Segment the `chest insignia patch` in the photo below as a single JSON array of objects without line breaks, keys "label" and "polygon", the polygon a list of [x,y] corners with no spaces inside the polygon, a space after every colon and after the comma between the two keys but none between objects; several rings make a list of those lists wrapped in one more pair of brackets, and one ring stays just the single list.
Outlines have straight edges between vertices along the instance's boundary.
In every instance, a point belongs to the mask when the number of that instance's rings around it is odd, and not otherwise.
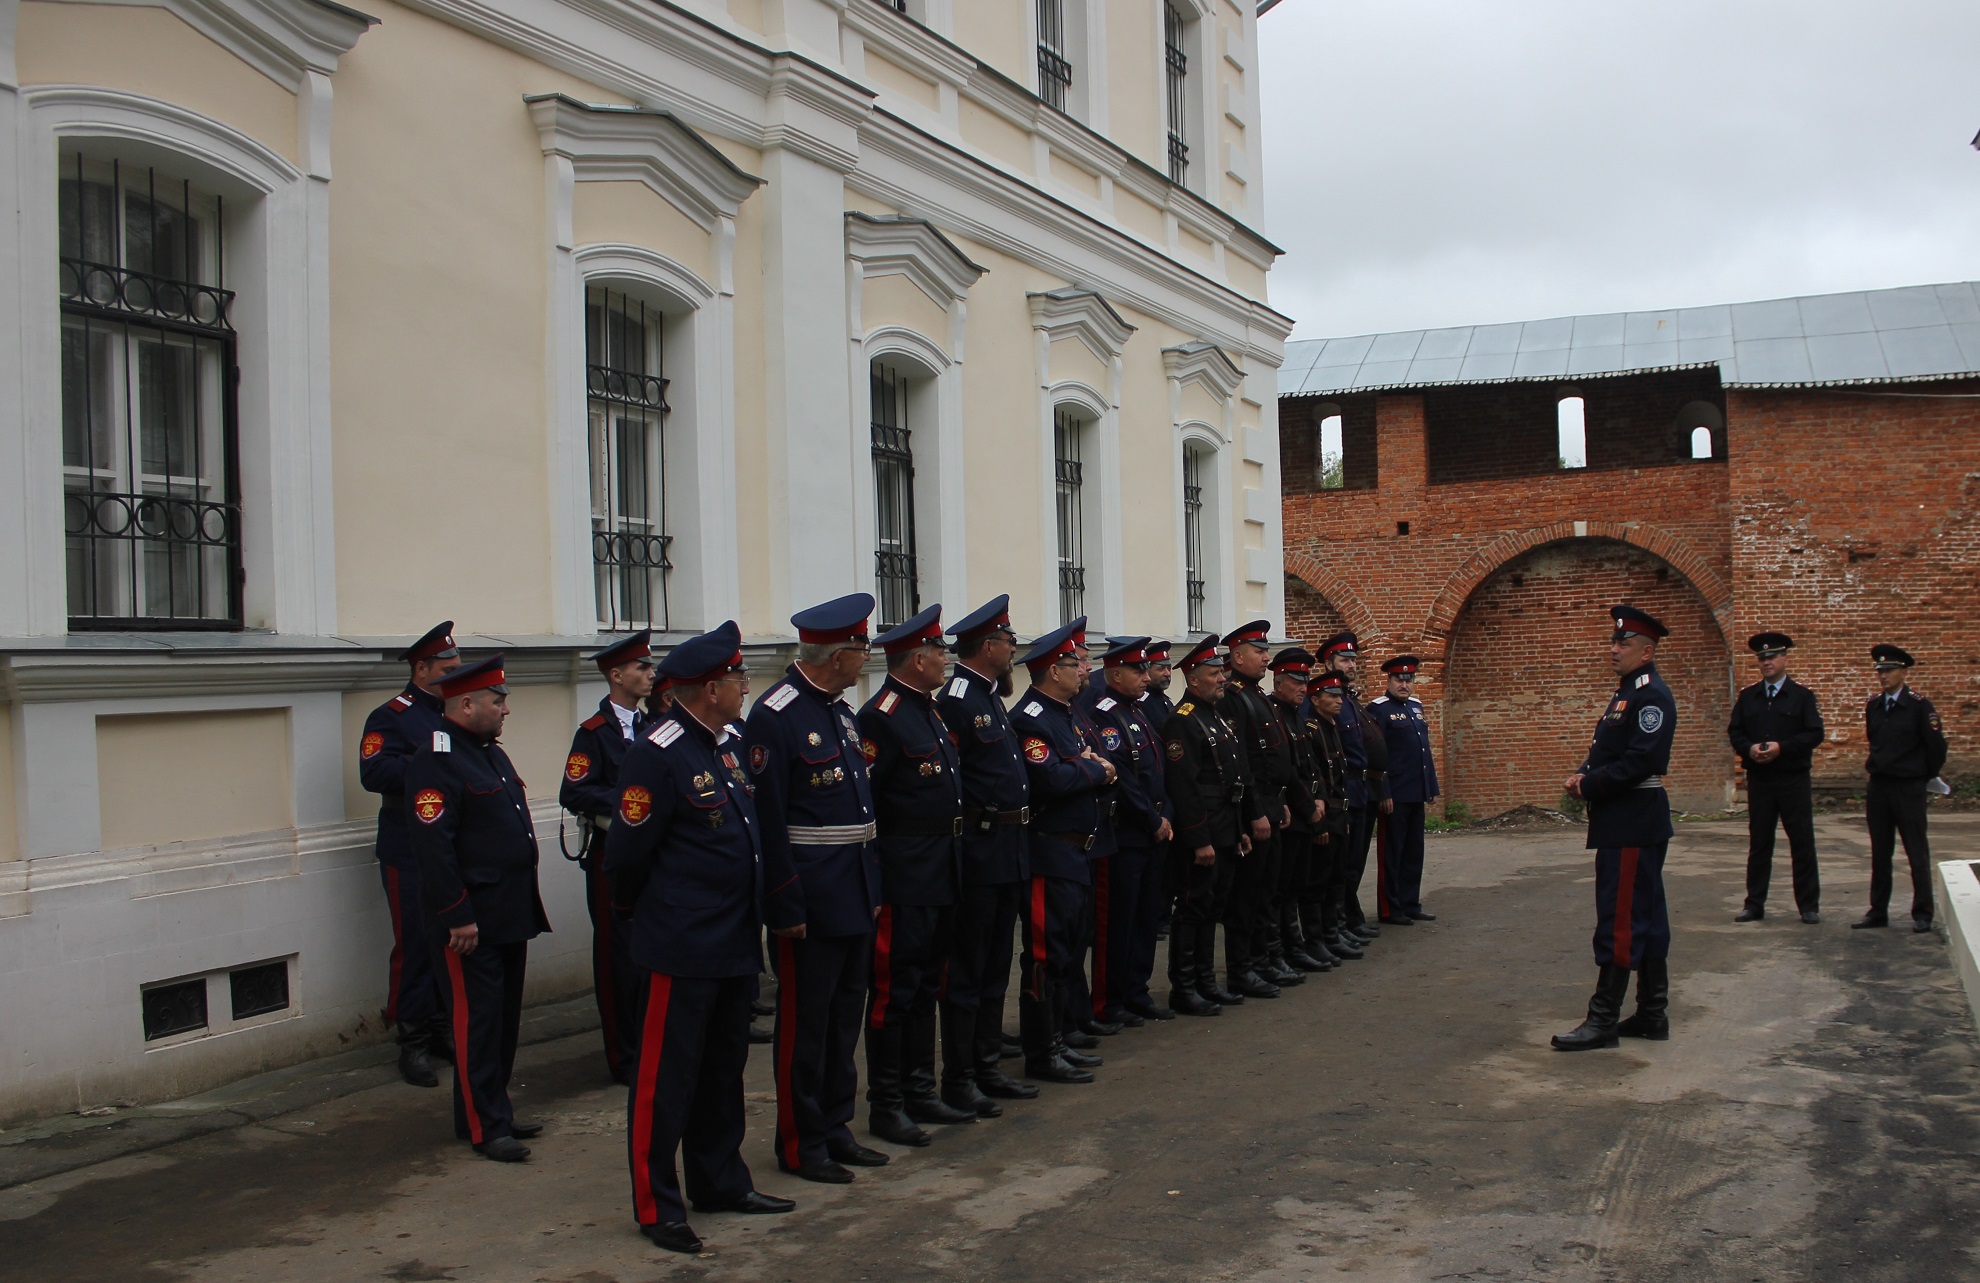
[{"label": "chest insignia patch", "polygon": [[1027,739],[1024,743],[1023,749],[1026,760],[1034,764],[1042,764],[1050,758],[1050,749],[1047,743],[1041,738],[1033,737]]},{"label": "chest insignia patch", "polygon": [[427,824],[434,824],[445,812],[445,796],[439,789],[423,789],[417,793],[413,800],[413,811],[420,821]]},{"label": "chest insignia patch", "polygon": [[644,823],[651,814],[652,806],[652,795],[644,786],[628,786],[622,793],[619,805],[619,816],[624,822],[635,827]]},{"label": "chest insignia patch", "polygon": [[753,773],[761,773],[766,767],[768,758],[766,746],[761,745],[753,746],[750,753],[750,766]]},{"label": "chest insignia patch", "polygon": [[1117,751],[1121,744],[1121,735],[1115,727],[1105,727],[1100,730],[1100,738],[1103,745],[1108,751]]},{"label": "chest insignia patch", "polygon": [[1166,754],[1170,761],[1181,761],[1185,755],[1185,747],[1181,740],[1169,740],[1167,744]]},{"label": "chest insignia patch", "polygon": [[705,792],[714,790],[716,781],[713,772],[704,771],[696,774],[693,778],[692,785],[696,790]]},{"label": "chest insignia patch", "polygon": [[369,760],[381,752],[384,746],[384,740],[382,734],[375,732],[369,732],[362,737],[360,748],[361,759]]},{"label": "chest insignia patch", "polygon": [[564,773],[567,779],[573,782],[580,782],[588,776],[591,766],[591,761],[587,754],[575,752],[570,754],[567,760]]},{"label": "chest insignia patch", "polygon": [[1647,705],[1638,710],[1637,723],[1640,731],[1647,734],[1654,733],[1660,729],[1664,721],[1664,712],[1659,706]]},{"label": "chest insignia patch", "polygon": [[876,762],[879,753],[879,749],[875,741],[870,738],[861,738],[861,754],[869,764]]}]

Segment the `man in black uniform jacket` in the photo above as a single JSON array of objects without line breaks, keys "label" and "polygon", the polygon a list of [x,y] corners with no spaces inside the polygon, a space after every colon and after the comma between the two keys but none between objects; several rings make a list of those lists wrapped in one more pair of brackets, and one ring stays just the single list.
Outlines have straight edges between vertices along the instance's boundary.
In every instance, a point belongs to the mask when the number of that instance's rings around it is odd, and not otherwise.
[{"label": "man in black uniform jacket", "polygon": [[1913,889],[1912,913],[1914,932],[1930,931],[1934,910],[1925,808],[1926,785],[1943,767],[1949,751],[1940,719],[1929,700],[1909,690],[1905,675],[1915,662],[1909,653],[1894,645],[1880,644],[1870,651],[1883,691],[1865,703],[1865,727],[1869,746],[1866,815],[1870,836],[1872,870],[1868,913],[1852,928],[1880,928],[1888,925],[1888,907],[1893,888],[1894,839],[1901,835],[1908,861]]},{"label": "man in black uniform jacket", "polygon": [[1312,855],[1316,871],[1310,884],[1315,898],[1301,901],[1301,914],[1308,939],[1323,942],[1328,952],[1314,955],[1352,961],[1365,957],[1359,937],[1345,931],[1341,868],[1350,836],[1348,797],[1348,770],[1340,720],[1346,697],[1346,680],[1339,672],[1322,672],[1309,683],[1307,710],[1309,732],[1317,771],[1315,798],[1325,808],[1314,836]]},{"label": "man in black uniform jacket", "polygon": [[1749,803],[1749,847],[1746,901],[1735,922],[1763,920],[1771,876],[1776,825],[1785,829],[1789,841],[1795,904],[1804,923],[1819,924],[1820,891],[1814,833],[1810,774],[1813,752],[1823,741],[1825,729],[1813,692],[1789,678],[1787,654],[1795,642],[1783,632],[1763,632],[1750,637],[1748,645],[1757,657],[1763,679],[1739,692],[1729,723],[1729,739],[1745,768]]},{"label": "man in black uniform jacket", "polygon": [[455,1043],[455,1133],[488,1158],[509,1163],[526,1159],[531,1151],[519,1142],[540,1133],[542,1124],[517,1122],[508,1096],[519,1032],[528,941],[549,928],[537,886],[538,848],[524,785],[497,739],[508,713],[502,654],[452,672],[437,684],[445,722],[413,756],[405,774],[412,837],[429,913],[429,935],[444,964],[443,989]]},{"label": "man in black uniform jacket", "polygon": [[1268,703],[1291,747],[1296,778],[1312,805],[1310,810],[1292,809],[1290,823],[1282,836],[1282,861],[1276,908],[1277,936],[1285,963],[1302,972],[1325,972],[1339,965],[1321,938],[1315,922],[1311,933],[1301,925],[1301,904],[1318,904],[1327,870],[1314,849],[1326,805],[1318,801],[1319,766],[1307,693],[1314,657],[1301,647],[1290,647],[1280,651],[1271,660],[1272,686]]},{"label": "man in black uniform jacket", "polygon": [[1260,816],[1251,824],[1252,852],[1239,862],[1226,920],[1226,989],[1245,997],[1277,998],[1280,986],[1304,983],[1305,975],[1273,955],[1279,951],[1277,907],[1281,845],[1279,835],[1290,823],[1294,808],[1310,813],[1311,801],[1295,774],[1290,742],[1259,685],[1270,662],[1269,621],[1255,620],[1225,637],[1230,681],[1218,708],[1246,751],[1250,777],[1256,787]]}]

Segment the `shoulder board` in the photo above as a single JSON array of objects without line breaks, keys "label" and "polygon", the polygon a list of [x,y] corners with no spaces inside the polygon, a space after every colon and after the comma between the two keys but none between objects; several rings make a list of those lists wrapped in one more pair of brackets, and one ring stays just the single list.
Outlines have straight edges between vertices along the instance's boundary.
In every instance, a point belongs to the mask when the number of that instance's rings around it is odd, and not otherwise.
[{"label": "shoulder board", "polygon": [[432,751],[438,753],[451,753],[451,738],[449,733],[444,731],[434,731],[432,739]]},{"label": "shoulder board", "polygon": [[876,705],[878,711],[887,714],[891,714],[900,702],[897,692],[890,690],[883,692]]},{"label": "shoulder board", "polygon": [[680,738],[684,732],[679,722],[669,720],[663,723],[647,736],[649,741],[660,747],[667,747]]},{"label": "shoulder board", "polygon": [[403,711],[412,706],[414,701],[406,694],[401,693],[388,702],[387,706],[397,711]]},{"label": "shoulder board", "polygon": [[606,719],[603,714],[595,714],[580,723],[581,729],[595,730],[605,725]]},{"label": "shoulder board", "polygon": [[1099,700],[1095,706],[1100,710],[1105,711],[1110,710],[1116,706],[1117,701],[1109,695]]},{"label": "shoulder board", "polygon": [[1641,688],[1650,684],[1652,680],[1652,676],[1647,673],[1639,675],[1633,684],[1637,688]]},{"label": "shoulder board", "polygon": [[1385,694],[1369,701],[1369,705],[1380,704],[1388,701],[1388,696]]},{"label": "shoulder board", "polygon": [[1173,710],[1176,715],[1183,716],[1188,716],[1192,714],[1195,708],[1193,701],[1184,701]]},{"label": "shoulder board", "polygon": [[1423,706],[1421,700],[1415,697],[1410,697],[1406,702],[1410,705],[1420,708]]},{"label": "shoulder board", "polygon": [[781,712],[797,697],[798,691],[793,685],[781,684],[763,697],[763,703],[772,710]]},{"label": "shoulder board", "polygon": [[959,698],[966,694],[969,688],[969,684],[966,678],[959,676],[953,679],[949,685],[946,692],[950,697]]},{"label": "shoulder board", "polygon": [[1044,708],[1040,702],[1034,700],[1027,703],[1020,709],[1021,713],[1027,716],[1036,717],[1042,715]]}]

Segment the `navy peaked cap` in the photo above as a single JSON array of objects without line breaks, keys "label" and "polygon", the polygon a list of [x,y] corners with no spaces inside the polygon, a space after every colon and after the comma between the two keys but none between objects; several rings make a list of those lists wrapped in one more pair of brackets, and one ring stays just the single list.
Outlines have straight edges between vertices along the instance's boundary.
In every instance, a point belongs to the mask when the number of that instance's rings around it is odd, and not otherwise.
[{"label": "navy peaked cap", "polygon": [[739,666],[742,662],[739,626],[731,619],[710,631],[677,643],[660,663],[659,670],[673,684],[691,684],[697,679],[711,679]]}]

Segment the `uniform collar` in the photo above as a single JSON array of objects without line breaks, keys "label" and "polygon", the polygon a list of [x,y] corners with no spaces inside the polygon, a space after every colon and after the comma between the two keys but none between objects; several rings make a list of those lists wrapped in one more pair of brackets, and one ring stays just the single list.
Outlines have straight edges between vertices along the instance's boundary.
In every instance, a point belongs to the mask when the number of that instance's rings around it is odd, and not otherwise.
[{"label": "uniform collar", "polygon": [[842,698],[843,693],[835,694],[827,692],[813,682],[804,673],[794,661],[787,670],[787,679],[793,687],[828,705],[839,702]]},{"label": "uniform collar", "polygon": [[901,681],[894,674],[888,674],[883,683],[882,691],[893,690],[902,696],[916,699],[926,704],[933,704],[934,694],[920,691]]},{"label": "uniform collar", "polygon": [[1640,678],[1656,675],[1656,667],[1654,661],[1641,666],[1619,677],[1619,689],[1627,689],[1634,688]]},{"label": "uniform collar", "polygon": [[693,714],[677,703],[663,716],[682,727],[685,732],[696,737],[704,746],[719,747],[732,737],[726,726],[711,730],[700,722]]},{"label": "uniform collar", "polygon": [[1070,701],[1061,700],[1046,693],[1034,684],[1027,690],[1027,695],[1038,699],[1048,705],[1055,706],[1062,709],[1071,709]]},{"label": "uniform collar", "polygon": [[485,736],[463,727],[449,718],[443,717],[446,729],[450,735],[457,736],[469,743],[484,748],[496,742],[499,736]]},{"label": "uniform collar", "polygon": [[414,684],[409,682],[403,693],[405,697],[434,711],[438,712],[444,709],[444,701]]}]

